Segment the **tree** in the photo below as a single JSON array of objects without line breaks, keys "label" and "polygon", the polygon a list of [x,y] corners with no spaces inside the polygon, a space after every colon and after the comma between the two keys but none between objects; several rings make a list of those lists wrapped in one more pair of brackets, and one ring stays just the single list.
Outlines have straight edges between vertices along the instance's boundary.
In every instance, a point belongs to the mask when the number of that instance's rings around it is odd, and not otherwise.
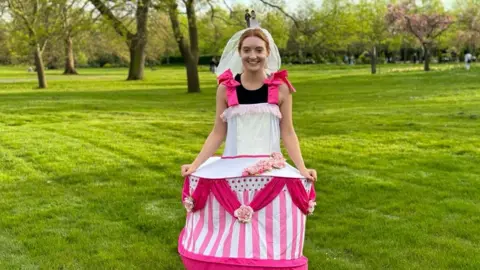
[{"label": "tree", "polygon": [[57,7],[53,1],[41,0],[7,0],[8,8],[14,20],[16,20],[26,29],[28,42],[30,49],[33,53],[38,80],[39,88],[47,88],[47,82],[45,74],[45,69],[42,56],[50,36],[58,27],[58,20],[55,19],[58,10],[54,9]]},{"label": "tree", "polygon": [[171,23],[174,35],[185,64],[187,75],[188,92],[191,93],[200,92],[200,83],[198,73],[198,61],[199,57],[198,36],[195,6],[195,0],[185,0],[185,4],[187,16],[188,26],[189,41],[186,40],[180,28],[178,5],[175,0],[170,0],[167,4],[167,8]]},{"label": "tree", "polygon": [[75,66],[75,62],[73,48],[73,40],[83,31],[91,29],[92,25],[92,19],[89,13],[84,10],[89,2],[86,0],[59,0],[60,7],[62,20],[62,38],[64,42],[65,50],[65,65],[64,74],[78,74]]},{"label": "tree", "polygon": [[435,10],[431,11],[423,10],[417,6],[414,0],[397,4],[392,4],[388,5],[388,11],[386,17],[387,22],[391,27],[393,31],[405,32],[415,36],[422,46],[424,51],[424,70],[429,72],[430,68],[429,66],[430,60],[430,51],[434,41],[438,37],[449,28],[453,21],[452,17],[442,12]]},{"label": "tree", "polygon": [[[148,33],[147,28],[149,7],[152,5],[151,0],[137,0],[135,4],[133,1],[127,0],[116,1],[111,5],[101,0],[89,0],[103,16],[109,20],[117,33],[124,38],[129,49],[130,57],[130,61],[129,72],[127,80],[141,80],[144,76],[145,54],[145,48],[147,43]],[[124,18],[115,15],[115,8],[124,7],[127,9],[122,11],[128,17],[134,17],[136,24],[136,32],[134,32],[129,29],[129,25],[124,22]],[[135,13],[135,15],[131,15],[131,11]]]},{"label": "tree", "polygon": [[155,9],[154,8],[150,14],[149,25],[149,33],[148,43],[146,49],[146,61],[150,62],[151,66],[157,64],[157,60],[161,60],[165,56],[168,64],[169,64],[169,57],[177,53],[178,55],[178,48],[171,28],[169,16],[164,12]]},{"label": "tree", "polygon": [[358,27],[356,32],[360,40],[365,43],[368,48],[371,60],[371,73],[376,74],[377,55],[378,47],[386,38],[388,33],[386,24],[384,20],[386,12],[386,2],[383,0],[362,0],[356,5],[357,21],[356,26]]},{"label": "tree", "polygon": [[480,39],[480,0],[465,0],[459,3],[461,3],[460,11],[458,15],[458,22],[460,30],[458,33],[458,40],[460,40],[467,44],[471,48],[474,54],[476,44]]}]

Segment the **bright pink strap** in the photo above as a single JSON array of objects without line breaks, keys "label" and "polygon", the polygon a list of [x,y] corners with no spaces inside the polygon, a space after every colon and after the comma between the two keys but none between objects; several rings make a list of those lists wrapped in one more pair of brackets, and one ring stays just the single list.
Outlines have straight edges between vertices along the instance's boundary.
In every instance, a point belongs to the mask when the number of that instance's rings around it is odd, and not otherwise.
[{"label": "bright pink strap", "polygon": [[273,73],[264,81],[268,86],[268,103],[271,104],[278,104],[278,88],[281,84],[285,83],[291,92],[296,92],[295,88],[293,86],[287,78],[289,73],[285,70],[283,70],[278,72]]},{"label": "bright pink strap", "polygon": [[283,70],[275,73],[275,77],[276,77],[284,82],[288,87],[291,92],[296,92],[296,90],[291,83],[287,78],[288,76],[288,72],[285,70]]},{"label": "bright pink strap", "polygon": [[221,159],[229,159],[246,158],[267,158],[272,156],[270,155],[239,155],[235,156],[221,156]]},{"label": "bright pink strap", "polygon": [[240,85],[240,83],[235,80],[232,73],[230,69],[228,69],[220,75],[219,75],[217,79],[219,84],[220,84],[224,85],[227,89],[227,96],[228,106],[234,106],[239,104],[236,91],[236,87]]}]

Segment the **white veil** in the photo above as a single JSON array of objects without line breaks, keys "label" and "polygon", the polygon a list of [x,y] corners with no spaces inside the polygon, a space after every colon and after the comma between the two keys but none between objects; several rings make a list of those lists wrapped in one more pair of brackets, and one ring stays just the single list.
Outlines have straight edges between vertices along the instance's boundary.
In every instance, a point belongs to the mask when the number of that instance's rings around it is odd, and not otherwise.
[{"label": "white veil", "polygon": [[238,46],[239,40],[243,33],[249,29],[257,28],[261,29],[268,39],[269,43],[269,49],[270,53],[266,60],[266,72],[271,73],[275,72],[279,70],[281,65],[281,58],[277,47],[270,33],[265,29],[261,28],[256,20],[251,20],[251,27],[242,30],[237,32],[231,37],[223,51],[220,61],[216,70],[216,74],[219,75],[229,69],[235,74],[242,73],[242,61],[238,51]]}]

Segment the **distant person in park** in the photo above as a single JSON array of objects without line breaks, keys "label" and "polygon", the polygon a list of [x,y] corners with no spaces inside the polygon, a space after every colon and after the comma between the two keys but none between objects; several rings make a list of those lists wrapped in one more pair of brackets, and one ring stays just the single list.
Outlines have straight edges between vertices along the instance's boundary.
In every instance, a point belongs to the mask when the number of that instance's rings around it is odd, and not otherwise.
[{"label": "distant person in park", "polygon": [[473,58],[471,53],[468,51],[467,51],[464,57],[465,65],[466,70],[470,70],[471,66],[472,58]]},{"label": "distant person in park", "polygon": [[213,73],[215,73],[217,65],[217,62],[215,57],[212,57],[212,58],[210,62],[210,71]]},{"label": "distant person in park", "polygon": [[[178,240],[178,251],[187,270],[207,269],[240,270],[270,269],[285,270],[308,270],[307,258],[303,254],[306,221],[308,215],[313,213],[315,205],[315,190],[313,184],[317,177],[316,171],[305,166],[292,120],[292,93],[296,91],[287,78],[287,70],[279,71],[281,64],[280,54],[270,33],[264,28],[247,28],[234,34],[225,47],[217,70],[218,82],[215,123],[199,154],[191,164],[181,166],[181,175],[185,177],[182,198],[186,213],[186,222]],[[289,165],[281,152],[281,139],[295,167]],[[224,140],[225,145],[222,157],[212,157]]]}]

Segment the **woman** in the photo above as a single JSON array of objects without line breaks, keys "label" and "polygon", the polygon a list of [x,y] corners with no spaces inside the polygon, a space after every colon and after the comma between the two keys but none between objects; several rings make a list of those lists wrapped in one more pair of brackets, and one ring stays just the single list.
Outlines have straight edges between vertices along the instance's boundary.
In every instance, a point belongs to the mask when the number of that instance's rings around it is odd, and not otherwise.
[{"label": "woman", "polygon": [[[292,124],[292,94],[295,90],[288,80],[286,71],[277,72],[280,66],[280,56],[271,36],[265,29],[250,28],[236,33],[227,44],[217,70],[219,83],[216,96],[216,116],[214,126],[201,151],[192,164],[183,165],[180,170],[185,178],[182,199],[187,212],[186,224],[180,235],[178,249],[186,269],[229,269],[233,270],[248,269],[308,269],[307,260],[303,255],[303,249],[306,215],[312,213],[315,205],[315,192],[312,183],[317,177],[315,170],[306,168],[301,153],[298,140]],[[280,137],[297,169],[286,163],[281,153]],[[225,139],[226,143],[222,157],[211,157]]]}]

